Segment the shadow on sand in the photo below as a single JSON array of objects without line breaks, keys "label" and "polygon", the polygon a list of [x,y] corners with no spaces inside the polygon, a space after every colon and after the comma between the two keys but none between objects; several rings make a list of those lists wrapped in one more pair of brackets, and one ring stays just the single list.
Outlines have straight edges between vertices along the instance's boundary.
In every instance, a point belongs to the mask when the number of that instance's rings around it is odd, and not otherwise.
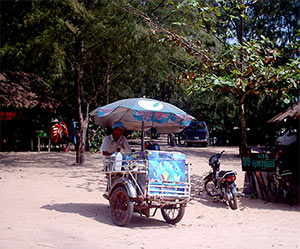
[{"label": "shadow on sand", "polygon": [[[71,213],[80,215],[111,226],[116,226],[112,221],[110,215],[110,209],[109,204],[107,205],[91,203],[62,203],[58,204],[45,205],[40,208],[48,210],[54,210],[58,212],[65,213]],[[162,227],[166,228],[171,227],[169,228],[175,227],[161,220],[155,219],[154,217],[150,218],[142,217],[136,213],[134,213],[130,222],[125,228],[139,229],[158,228]]]}]

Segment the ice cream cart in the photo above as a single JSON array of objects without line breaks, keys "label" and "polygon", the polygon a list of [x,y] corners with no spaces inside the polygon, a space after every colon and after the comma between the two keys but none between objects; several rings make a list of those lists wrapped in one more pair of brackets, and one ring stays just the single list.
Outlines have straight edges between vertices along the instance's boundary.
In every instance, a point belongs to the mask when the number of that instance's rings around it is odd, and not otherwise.
[{"label": "ice cream cart", "polygon": [[[144,150],[144,131],[154,127],[158,132],[167,134],[179,132],[185,127],[189,125],[193,117],[175,106],[165,102],[144,98],[132,98],[114,102],[105,106],[99,107],[89,114],[94,117],[95,123],[103,127],[112,127],[113,122],[121,121],[128,130],[138,130],[142,131],[141,141],[141,152],[136,152],[128,154],[122,154],[122,158],[109,157],[105,159],[104,170],[108,181],[107,186],[107,190],[104,196],[109,200],[110,204],[111,216],[114,223],[121,226],[128,224],[134,211],[146,217],[154,216],[157,210],[160,209],[163,217],[169,224],[177,224],[183,217],[186,206],[190,199],[190,166],[186,162],[186,157],[183,153],[149,150]],[[149,211],[154,208],[153,214]]]}]

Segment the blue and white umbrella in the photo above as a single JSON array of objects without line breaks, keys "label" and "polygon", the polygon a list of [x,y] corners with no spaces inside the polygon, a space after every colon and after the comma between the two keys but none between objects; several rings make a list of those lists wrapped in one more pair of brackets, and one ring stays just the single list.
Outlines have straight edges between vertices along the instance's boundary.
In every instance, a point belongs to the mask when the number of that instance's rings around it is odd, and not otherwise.
[{"label": "blue and white umbrella", "polygon": [[156,128],[157,132],[162,133],[173,133],[180,132],[185,127],[189,125],[193,118],[193,117],[177,107],[169,103],[147,98],[131,98],[117,101],[101,107],[99,107],[89,114],[94,117],[95,123],[103,127],[112,127],[113,123],[120,120],[128,130],[140,130],[144,131],[149,129],[152,127]]}]

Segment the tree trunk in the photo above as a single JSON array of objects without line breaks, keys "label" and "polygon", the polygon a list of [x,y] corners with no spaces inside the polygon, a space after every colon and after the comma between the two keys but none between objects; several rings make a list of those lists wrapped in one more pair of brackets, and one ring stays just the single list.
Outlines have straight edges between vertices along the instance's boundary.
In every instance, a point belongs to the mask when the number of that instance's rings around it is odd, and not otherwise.
[{"label": "tree trunk", "polygon": [[77,101],[78,109],[79,129],[79,139],[77,149],[76,163],[83,164],[85,159],[84,155],[85,153],[85,146],[86,148],[85,139],[86,135],[88,126],[88,114],[89,106],[85,103],[83,103],[82,94],[83,90],[82,89],[82,85],[81,81],[83,76],[82,71],[80,66],[78,66],[77,70],[76,68],[77,74],[76,84],[77,90]]},{"label": "tree trunk", "polygon": [[110,102],[109,97],[109,89],[110,85],[108,84],[107,83],[106,90],[106,104],[109,104],[109,100]]},{"label": "tree trunk", "polygon": [[83,107],[81,106],[77,109],[79,109],[79,136],[77,150],[76,162],[80,164],[83,164],[85,160],[86,141],[86,138],[88,126],[88,107],[84,108],[84,112],[82,112]]},{"label": "tree trunk", "polygon": [[[241,139],[240,152],[240,156],[246,155],[248,150],[247,141],[247,132],[245,116],[244,105],[244,100],[246,96],[247,95],[245,95],[241,98],[239,107],[240,117]],[[244,17],[241,15],[240,16],[240,20],[238,32],[238,37],[237,37],[240,44],[243,45],[244,25]],[[240,58],[241,72],[244,72],[244,65],[243,50],[241,50],[240,54]],[[242,15],[244,11],[241,12]],[[243,1],[240,2],[243,3]]]},{"label": "tree trunk", "polygon": [[76,77],[77,97],[78,112],[79,126],[79,138],[77,150],[76,162],[80,164],[83,164],[85,160],[86,137],[88,125],[89,105],[86,101],[83,94],[83,84],[82,86],[83,70],[82,65],[83,61],[82,56],[85,51],[85,49],[83,41],[79,40],[77,40],[77,46],[79,57],[80,58],[79,63],[76,68],[76,73],[77,73]]},{"label": "tree trunk", "polygon": [[85,155],[86,141],[85,137],[86,138],[88,122],[88,119],[86,118],[81,117],[79,123],[79,141],[78,152],[77,163],[82,164],[83,164],[85,160]]},{"label": "tree trunk", "polygon": [[81,80],[82,74],[81,69],[79,66],[77,69],[77,80],[76,78],[77,96],[78,115],[79,123],[78,121],[79,129],[79,138],[78,142],[77,153],[76,162],[82,164],[84,161],[84,150],[85,144],[84,146],[83,131],[83,120],[81,102]]},{"label": "tree trunk", "polygon": [[247,140],[247,132],[245,116],[244,105],[245,104],[241,102],[240,105],[240,113],[239,117],[240,119],[241,137],[240,154],[240,156],[246,155],[248,151]]},{"label": "tree trunk", "polygon": [[106,85],[106,104],[109,104],[110,102],[109,95],[110,97],[110,79],[112,71],[111,70],[111,66],[109,62],[107,66],[107,71],[104,84]]}]

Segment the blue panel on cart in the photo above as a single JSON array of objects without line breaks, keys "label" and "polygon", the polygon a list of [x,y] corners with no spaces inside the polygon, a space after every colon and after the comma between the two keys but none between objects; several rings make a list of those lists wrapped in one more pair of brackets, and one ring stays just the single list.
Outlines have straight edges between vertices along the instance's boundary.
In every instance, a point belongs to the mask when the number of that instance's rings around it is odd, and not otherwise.
[{"label": "blue panel on cart", "polygon": [[144,163],[145,161],[145,153],[143,152],[132,152],[134,153],[123,154],[123,160],[122,158],[123,162],[122,165],[127,165],[128,163],[128,161],[134,161],[138,163]]},{"label": "blue panel on cart", "polygon": [[150,195],[155,195],[174,196],[179,196],[186,195],[187,193],[186,187],[185,184],[179,183],[181,184],[174,183],[170,183],[154,182],[150,182],[150,186],[149,191]]},{"label": "blue panel on cart", "polygon": [[147,158],[149,162],[149,180],[167,181],[178,182],[185,182],[185,158],[186,160],[185,154],[175,152],[153,151],[147,151]]}]

